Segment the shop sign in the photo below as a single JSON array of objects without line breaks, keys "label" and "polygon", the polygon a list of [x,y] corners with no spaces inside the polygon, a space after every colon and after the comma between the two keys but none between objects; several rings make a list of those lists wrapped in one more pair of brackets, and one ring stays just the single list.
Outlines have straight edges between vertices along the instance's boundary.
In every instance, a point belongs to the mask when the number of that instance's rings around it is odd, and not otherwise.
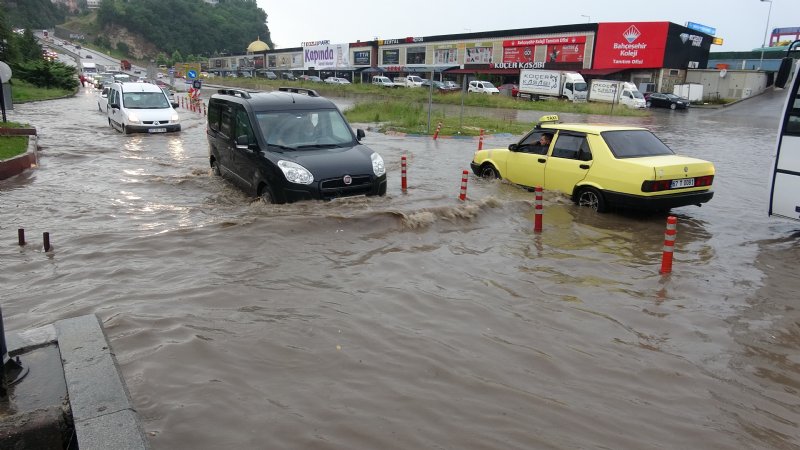
[{"label": "shop sign", "polygon": [[315,69],[338,68],[350,67],[349,58],[349,44],[331,44],[308,47],[303,48],[304,64],[304,68],[308,69],[313,66]]},{"label": "shop sign", "polygon": [[571,44],[586,43],[586,37],[584,34],[579,36],[548,37],[519,40],[509,40],[503,41],[503,47],[520,47],[542,45]]},{"label": "shop sign", "polygon": [[545,69],[545,62],[541,61],[537,62],[510,62],[494,63],[491,68],[498,69]]}]

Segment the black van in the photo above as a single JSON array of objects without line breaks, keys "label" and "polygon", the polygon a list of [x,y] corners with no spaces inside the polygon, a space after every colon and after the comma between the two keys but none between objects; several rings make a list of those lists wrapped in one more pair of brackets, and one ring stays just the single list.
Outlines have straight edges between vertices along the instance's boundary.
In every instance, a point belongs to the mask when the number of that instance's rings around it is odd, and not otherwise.
[{"label": "black van", "polygon": [[328,199],[357,195],[381,196],[386,194],[386,174],[384,162],[380,155],[361,143],[366,133],[360,129],[355,134],[342,114],[331,101],[319,96],[314,90],[297,88],[281,88],[275,92],[250,92],[232,89],[221,89],[209,99],[207,136],[209,145],[209,162],[214,174],[223,176],[233,181],[249,194],[261,197],[266,203],[282,203],[313,199]]}]

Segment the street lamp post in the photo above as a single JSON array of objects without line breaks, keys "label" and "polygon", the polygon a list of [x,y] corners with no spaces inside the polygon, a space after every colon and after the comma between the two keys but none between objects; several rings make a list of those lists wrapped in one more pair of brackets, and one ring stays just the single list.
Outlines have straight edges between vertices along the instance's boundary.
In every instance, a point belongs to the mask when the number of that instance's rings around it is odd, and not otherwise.
[{"label": "street lamp post", "polygon": [[769,28],[769,21],[771,13],[772,0],[759,0],[762,2],[768,2],[770,6],[769,7],[766,25],[765,26],[765,30],[764,39],[762,44],[761,57],[759,65],[759,70],[761,70],[763,63],[764,53],[764,49],[766,46],[766,41],[767,35]]}]

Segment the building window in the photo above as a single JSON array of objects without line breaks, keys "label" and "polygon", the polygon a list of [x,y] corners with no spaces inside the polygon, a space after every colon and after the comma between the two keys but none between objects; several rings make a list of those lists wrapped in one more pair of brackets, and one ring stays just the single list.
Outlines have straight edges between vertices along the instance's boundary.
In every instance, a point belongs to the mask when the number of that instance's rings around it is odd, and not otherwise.
[{"label": "building window", "polygon": [[425,47],[409,47],[407,50],[406,64],[425,64]]},{"label": "building window", "polygon": [[679,76],[679,70],[674,69],[670,69],[669,74],[669,76]]},{"label": "building window", "polygon": [[382,50],[382,64],[386,65],[395,64],[399,64],[399,49],[392,49],[388,50]]}]

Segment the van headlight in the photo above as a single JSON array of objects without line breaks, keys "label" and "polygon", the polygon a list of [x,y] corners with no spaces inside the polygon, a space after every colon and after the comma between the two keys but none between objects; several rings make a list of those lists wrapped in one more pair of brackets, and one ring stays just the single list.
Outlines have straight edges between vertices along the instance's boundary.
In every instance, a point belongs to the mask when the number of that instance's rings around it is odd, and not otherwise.
[{"label": "van headlight", "polygon": [[371,156],[373,171],[376,176],[381,176],[386,173],[384,161],[379,154],[374,152]]},{"label": "van headlight", "polygon": [[171,120],[172,123],[178,123],[180,122],[180,118],[177,112],[173,112],[170,120]]},{"label": "van headlight", "polygon": [[279,167],[288,181],[294,183],[307,185],[311,184],[314,180],[313,176],[310,171],[298,164],[290,161],[281,160],[277,162]]},{"label": "van headlight", "polygon": [[134,113],[129,113],[128,116],[128,121],[131,123],[139,123],[139,121],[138,116]]}]

